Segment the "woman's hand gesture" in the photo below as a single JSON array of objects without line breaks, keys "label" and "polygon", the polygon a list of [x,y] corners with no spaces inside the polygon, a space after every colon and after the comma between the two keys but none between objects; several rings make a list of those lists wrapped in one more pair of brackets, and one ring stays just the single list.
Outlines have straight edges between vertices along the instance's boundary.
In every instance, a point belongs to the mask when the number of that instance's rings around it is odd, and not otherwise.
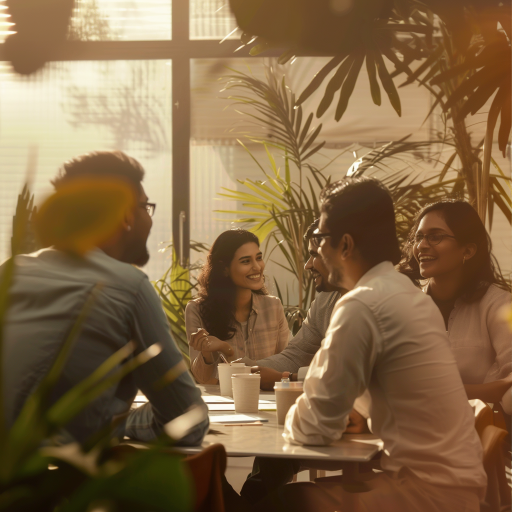
[{"label": "woman's hand gesture", "polygon": [[201,328],[196,332],[191,334],[189,343],[192,348],[205,353],[218,352],[222,352],[227,357],[233,356],[233,349],[228,343],[210,335],[205,329]]}]

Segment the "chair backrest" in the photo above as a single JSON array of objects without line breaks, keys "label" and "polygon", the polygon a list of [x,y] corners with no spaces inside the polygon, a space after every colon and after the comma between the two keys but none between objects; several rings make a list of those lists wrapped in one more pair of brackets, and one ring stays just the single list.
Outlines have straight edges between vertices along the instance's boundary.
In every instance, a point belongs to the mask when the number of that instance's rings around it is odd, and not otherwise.
[{"label": "chair backrest", "polygon": [[[194,488],[194,505],[193,512],[225,512],[224,499],[222,483],[222,479],[226,469],[227,463],[227,457],[224,446],[220,444],[215,444],[208,447],[199,453],[184,458],[183,463],[188,472]],[[111,449],[111,457],[115,460],[122,460],[130,455],[140,449],[145,449],[145,445],[140,443],[131,443],[117,446]],[[177,455],[172,448],[168,450],[169,454]]]},{"label": "chair backrest", "polygon": [[488,479],[488,483],[485,501],[490,512],[500,512],[500,506],[505,500],[506,493],[511,494],[507,484],[505,472],[505,466],[502,449],[504,439],[507,435],[506,431],[493,425],[486,425],[480,437],[483,449],[483,463]]},{"label": "chair backrest", "polygon": [[483,431],[487,425],[494,425],[494,415],[493,411],[490,406],[481,400],[476,399],[469,401],[470,405],[474,408],[475,416],[475,428],[481,440]]},{"label": "chair backrest", "polygon": [[216,444],[208,447],[196,455],[187,457],[184,461],[189,470],[195,489],[195,503],[194,512],[225,512],[222,482],[222,477],[225,473],[227,462],[227,458],[224,446],[220,444]]}]

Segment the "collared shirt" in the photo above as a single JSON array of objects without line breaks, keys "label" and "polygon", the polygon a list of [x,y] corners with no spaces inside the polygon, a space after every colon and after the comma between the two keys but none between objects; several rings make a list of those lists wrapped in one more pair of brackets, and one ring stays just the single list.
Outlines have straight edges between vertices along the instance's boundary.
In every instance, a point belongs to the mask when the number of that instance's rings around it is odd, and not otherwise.
[{"label": "collared shirt", "polygon": [[473,488],[483,494],[487,482],[482,463],[482,447],[474,427],[474,420],[454,358],[450,350],[442,316],[432,299],[416,288],[409,278],[396,272],[390,262],[383,262],[370,269],[359,281],[354,289],[343,296],[336,304],[326,336],[310,367],[304,386],[304,393],[288,413],[285,425],[285,436],[289,442],[322,446],[340,438],[355,400],[368,387],[372,398],[372,430],[385,442],[381,467],[394,473],[405,467],[427,482],[442,485]]},{"label": "collared shirt", "polygon": [[253,360],[246,357],[242,360],[247,364],[268,367],[282,372],[287,371],[294,373],[298,372],[302,369],[306,370],[319,348],[327,330],[335,303],[341,297],[341,293],[337,292],[320,292],[312,303],[305,319],[300,329],[283,351],[279,353],[263,359]]},{"label": "collared shirt", "polygon": [[[47,372],[88,296],[96,283],[102,283],[103,287],[75,343],[52,397],[53,402],[90,374],[111,355],[132,340],[136,343],[136,355],[158,341],[162,348],[161,353],[135,370],[117,386],[111,388],[80,413],[67,427],[67,434],[76,440],[83,441],[111,422],[114,416],[128,412],[138,388],[149,398],[148,403],[130,413],[126,425],[126,435],[147,442],[160,434],[165,424],[185,412],[193,405],[205,406],[198,389],[187,371],[181,373],[177,370],[184,364],[182,356],[171,336],[169,327],[158,296],[145,274],[133,266],[117,261],[99,250],[92,251],[83,258],[74,258],[54,249],[46,249],[36,253],[16,256],[16,269],[9,299],[10,305],[5,326],[3,371],[4,379],[6,417],[11,424],[18,415],[27,398],[31,394]],[[200,444],[208,428],[207,419],[186,436],[180,443],[195,445]],[[159,389],[153,388],[154,384],[173,368],[179,376],[169,384]]]},{"label": "collared shirt", "polygon": [[511,294],[493,284],[488,289],[484,296],[477,301],[468,303],[460,298],[456,300],[448,321],[448,335],[451,347],[464,384],[479,384],[491,382],[508,377],[512,374],[512,336],[504,317],[504,312],[511,303]]},{"label": "collared shirt", "polygon": [[[248,320],[248,338],[245,337],[240,322],[235,322],[234,326],[236,331],[232,339],[226,341],[234,348],[234,355],[237,359],[247,356],[251,359],[261,359],[281,352],[287,345],[290,337],[290,333],[281,301],[276,297],[265,295],[252,294],[252,308]],[[200,351],[190,348],[191,370],[197,381],[202,384],[215,382],[217,378],[216,374],[218,361],[217,355],[213,364],[206,363]],[[188,303],[185,311],[186,329],[189,342],[191,335],[201,328],[205,328],[200,313],[200,306],[196,298]]]},{"label": "collared shirt", "polygon": [[[246,357],[241,360],[247,365],[269,367],[281,372],[288,371],[297,374],[297,381],[304,381],[314,356],[319,349],[327,331],[335,304],[343,295],[339,292],[320,292],[313,302],[299,331],[282,352],[260,360],[254,361]],[[354,409],[366,418],[370,417],[371,399],[366,390],[365,393],[356,399],[354,403]]]}]

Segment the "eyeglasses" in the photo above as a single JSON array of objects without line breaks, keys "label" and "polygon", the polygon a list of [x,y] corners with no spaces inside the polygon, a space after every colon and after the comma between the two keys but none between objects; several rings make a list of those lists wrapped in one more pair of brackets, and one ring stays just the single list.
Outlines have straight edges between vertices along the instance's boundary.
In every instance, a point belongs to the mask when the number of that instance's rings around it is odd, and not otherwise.
[{"label": "eyeglasses", "polygon": [[456,239],[456,237],[451,235],[434,233],[436,234],[430,234],[426,235],[420,234],[415,235],[410,245],[419,245],[425,238],[430,246],[440,245],[444,238],[451,238]]},{"label": "eyeglasses", "polygon": [[146,210],[150,217],[151,217],[154,215],[156,207],[156,203],[151,203],[147,202],[145,203],[140,203],[139,206],[146,209]]},{"label": "eyeglasses", "polygon": [[312,235],[311,238],[317,246],[321,245],[323,240],[329,238],[333,236],[329,233],[322,233],[318,232],[318,228]]}]

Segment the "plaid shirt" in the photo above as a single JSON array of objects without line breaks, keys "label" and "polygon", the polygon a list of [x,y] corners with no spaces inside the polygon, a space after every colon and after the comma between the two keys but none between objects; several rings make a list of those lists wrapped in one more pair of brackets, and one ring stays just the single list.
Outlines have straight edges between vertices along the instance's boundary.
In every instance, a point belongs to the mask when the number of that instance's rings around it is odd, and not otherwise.
[{"label": "plaid shirt", "polygon": [[[287,345],[290,337],[290,333],[281,301],[277,297],[253,294],[252,307],[248,320],[248,336],[246,340],[241,324],[236,321],[234,326],[236,331],[232,339],[226,341],[233,347],[235,358],[241,358],[246,356],[252,359],[261,359],[281,352]],[[205,362],[200,352],[190,347],[191,371],[197,381],[202,384],[217,383],[217,375],[218,353],[214,354],[215,363],[209,364]],[[192,300],[187,305],[185,314],[187,338],[190,343],[190,335],[201,328],[205,328],[201,318],[198,300]]]},{"label": "plaid shirt", "polygon": [[258,360],[254,360],[246,358],[242,361],[249,365],[255,365],[269,367],[281,372],[288,371],[293,373],[297,373],[301,367],[305,367],[309,366],[314,356],[320,347],[323,340],[329,324],[332,312],[337,301],[342,295],[340,292],[320,292],[312,303],[310,308],[300,330],[290,342],[284,351],[277,355]]}]

